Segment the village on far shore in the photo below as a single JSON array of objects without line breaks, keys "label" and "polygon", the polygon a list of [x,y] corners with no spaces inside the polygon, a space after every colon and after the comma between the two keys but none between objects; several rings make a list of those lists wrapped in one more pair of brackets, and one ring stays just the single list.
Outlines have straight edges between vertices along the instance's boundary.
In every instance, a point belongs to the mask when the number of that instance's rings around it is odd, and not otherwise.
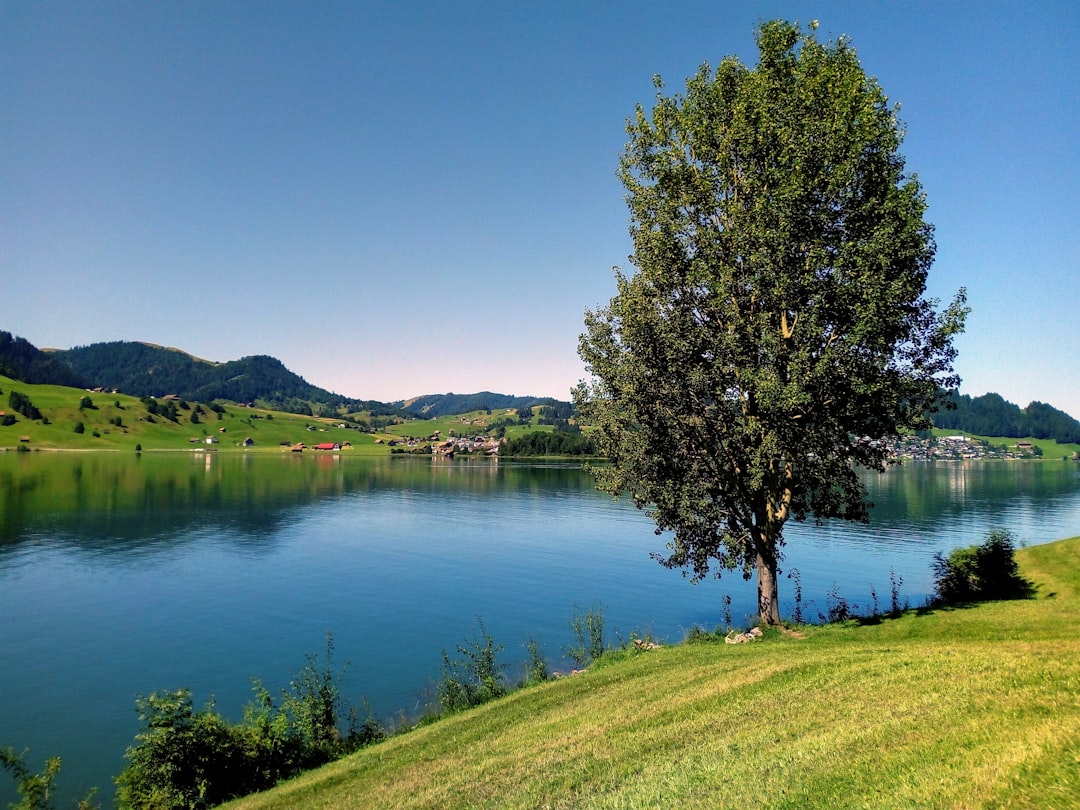
[{"label": "village on far shore", "polygon": [[993,444],[987,440],[960,434],[925,437],[913,435],[893,442],[892,451],[894,457],[904,459],[931,460],[1000,459],[1029,459],[1042,457],[1043,453],[1041,448],[1029,441],[1019,439],[1013,444]]}]

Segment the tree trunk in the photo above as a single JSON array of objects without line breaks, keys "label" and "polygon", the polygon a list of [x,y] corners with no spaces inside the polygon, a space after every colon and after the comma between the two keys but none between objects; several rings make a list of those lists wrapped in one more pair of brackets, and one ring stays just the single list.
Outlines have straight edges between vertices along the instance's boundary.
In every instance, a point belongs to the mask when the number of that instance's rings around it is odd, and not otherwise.
[{"label": "tree trunk", "polygon": [[771,544],[765,543],[760,545],[757,554],[758,606],[760,622],[766,626],[779,626],[781,622],[779,608],[776,553]]}]

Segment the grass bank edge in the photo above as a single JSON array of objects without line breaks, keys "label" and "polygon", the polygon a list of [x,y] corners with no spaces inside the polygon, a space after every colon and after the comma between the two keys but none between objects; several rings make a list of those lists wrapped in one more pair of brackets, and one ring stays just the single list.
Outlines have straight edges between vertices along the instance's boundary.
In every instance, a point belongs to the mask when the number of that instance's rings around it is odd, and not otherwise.
[{"label": "grass bank edge", "polygon": [[259,794],[226,805],[235,808],[390,806],[413,807],[580,806],[584,807],[711,806],[751,802],[769,806],[895,806],[897,801],[929,807],[980,806],[1080,806],[1080,784],[1067,766],[1080,750],[1080,639],[1075,632],[1080,586],[1080,537],[1018,550],[1021,572],[1036,586],[1034,599],[980,604],[963,609],[915,609],[873,625],[855,621],[804,629],[802,640],[778,634],[761,643],[676,645],[595,668],[584,674],[536,686],[395,737]]}]

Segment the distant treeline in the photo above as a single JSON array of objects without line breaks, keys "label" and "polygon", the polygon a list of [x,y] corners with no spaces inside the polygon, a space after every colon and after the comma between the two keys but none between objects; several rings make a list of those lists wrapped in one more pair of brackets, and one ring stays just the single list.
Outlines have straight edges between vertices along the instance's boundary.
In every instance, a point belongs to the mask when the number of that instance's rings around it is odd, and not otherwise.
[{"label": "distant treeline", "polygon": [[175,394],[185,399],[206,402],[220,399],[241,403],[256,402],[272,409],[312,416],[336,416],[340,409],[352,412],[369,411],[374,415],[405,415],[400,410],[384,403],[349,399],[310,384],[275,358],[265,355],[256,355],[221,363],[207,362],[182,351],[139,342],[117,341],[79,347],[55,353],[55,357],[93,385],[141,397]]},{"label": "distant treeline", "polygon": [[1061,443],[1080,443],[1080,421],[1048,404],[1033,401],[1024,410],[994,392],[973,398],[953,392],[949,397],[956,406],[954,410],[943,409],[932,417],[935,427],[951,430],[958,430],[979,435],[1021,438],[1053,439]]},{"label": "distant treeline", "polygon": [[551,397],[515,396],[484,391],[472,394],[456,394],[452,393],[423,395],[407,401],[400,401],[395,404],[411,414],[425,418],[436,418],[443,416],[467,413],[475,411],[489,411],[512,409],[521,409],[538,406],[550,406],[560,413],[564,413],[563,418],[568,417],[572,406],[567,402],[562,402]]},{"label": "distant treeline", "polygon": [[534,456],[553,455],[572,456],[597,454],[597,448],[593,438],[580,432],[568,432],[558,430],[550,432],[532,431],[516,438],[509,439],[500,451],[500,456]]},{"label": "distant treeline", "polygon": [[0,375],[30,384],[57,385],[80,388],[86,387],[86,381],[76,372],[58,361],[54,356],[42,351],[21,337],[17,337],[5,331],[0,331]]}]

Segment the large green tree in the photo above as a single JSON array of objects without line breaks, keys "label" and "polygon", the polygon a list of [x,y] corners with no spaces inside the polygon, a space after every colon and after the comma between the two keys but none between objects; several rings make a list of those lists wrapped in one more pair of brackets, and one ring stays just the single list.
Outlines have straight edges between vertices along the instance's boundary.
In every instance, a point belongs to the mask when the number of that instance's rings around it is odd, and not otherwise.
[{"label": "large green tree", "polygon": [[753,69],[728,56],[714,72],[706,64],[687,82],[685,95],[665,96],[660,78],[652,114],[638,106],[620,169],[630,210],[634,273],[616,271],[617,293],[607,306],[587,313],[579,350],[592,378],[574,392],[579,409],[594,425],[611,465],[595,470],[601,490],[627,494],[655,520],[657,533],[673,532],[666,554],[654,554],[664,565],[689,569],[696,580],[731,569],[757,578],[761,622],[779,624],[778,579],[785,521],[830,518],[867,521],[869,505],[855,467],[883,470],[889,454],[885,440],[926,426],[940,389],[955,387],[953,336],[962,330],[966,309],[963,289],[943,312],[923,296],[935,249],[922,189],[898,152],[903,133],[895,111],[845,39],[825,45],[793,24],[775,20],[758,29],[759,64]]}]

